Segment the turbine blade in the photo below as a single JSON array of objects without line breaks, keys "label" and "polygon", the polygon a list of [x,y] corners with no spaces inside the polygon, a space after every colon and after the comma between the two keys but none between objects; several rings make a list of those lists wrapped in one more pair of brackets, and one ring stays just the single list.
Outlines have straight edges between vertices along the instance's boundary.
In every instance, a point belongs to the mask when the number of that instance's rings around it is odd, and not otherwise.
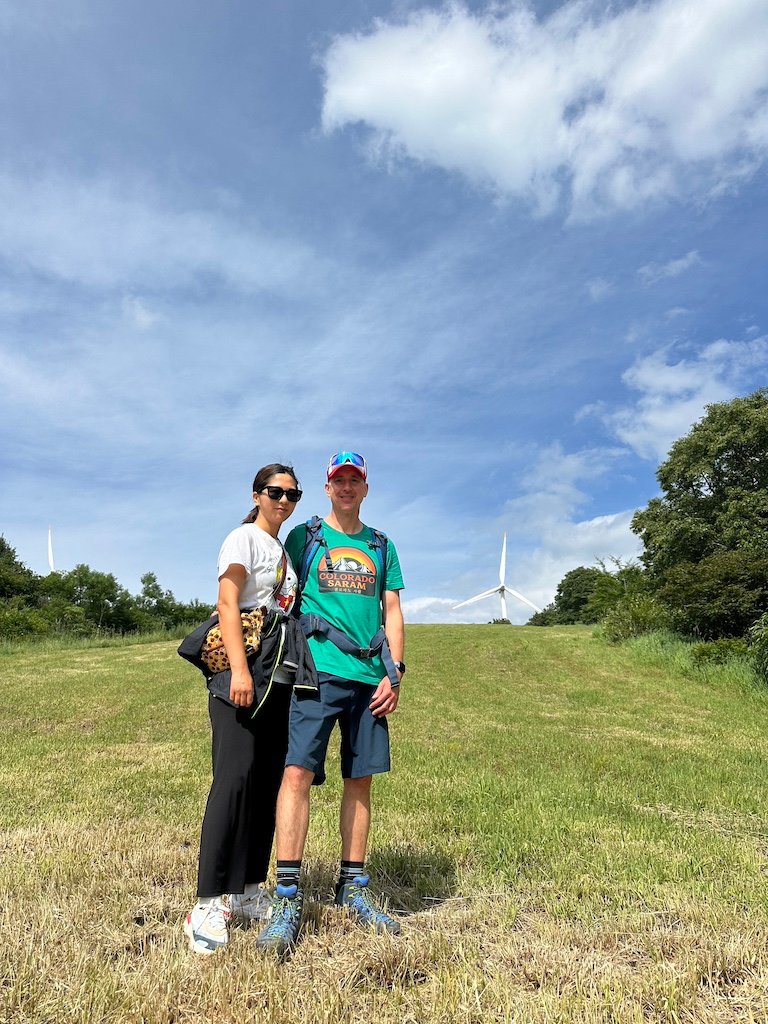
[{"label": "turbine blade", "polygon": [[52,543],[52,531],[50,525],[48,531],[48,561],[51,574],[55,571],[53,552]]},{"label": "turbine blade", "polygon": [[456,610],[461,607],[489,597],[498,592],[498,588],[493,588],[453,606],[451,610]]},{"label": "turbine blade", "polygon": [[541,612],[541,609],[519,592],[505,586],[504,590],[508,593],[514,596],[532,608],[537,612]]},{"label": "turbine blade", "polygon": [[499,573],[499,583],[503,586],[505,582],[506,558],[506,552],[507,536],[505,531],[503,538],[502,550]]}]

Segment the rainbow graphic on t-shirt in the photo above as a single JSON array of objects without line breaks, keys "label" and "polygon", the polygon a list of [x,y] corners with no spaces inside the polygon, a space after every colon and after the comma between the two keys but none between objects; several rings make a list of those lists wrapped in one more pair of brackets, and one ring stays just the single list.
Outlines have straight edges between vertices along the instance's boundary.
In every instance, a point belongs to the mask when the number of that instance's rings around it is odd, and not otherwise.
[{"label": "rainbow graphic on t-shirt", "polygon": [[333,572],[328,570],[325,558],[322,555],[317,565],[319,591],[328,592],[376,596],[376,585],[377,571],[375,559],[370,553],[353,546],[329,548],[329,552],[333,567]]}]

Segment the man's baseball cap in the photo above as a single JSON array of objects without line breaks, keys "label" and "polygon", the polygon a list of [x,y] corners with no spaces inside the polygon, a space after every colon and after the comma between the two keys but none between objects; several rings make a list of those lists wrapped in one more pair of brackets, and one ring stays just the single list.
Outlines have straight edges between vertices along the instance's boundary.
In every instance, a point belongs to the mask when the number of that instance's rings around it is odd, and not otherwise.
[{"label": "man's baseball cap", "polygon": [[367,478],[367,467],[365,458],[361,455],[357,453],[349,451],[343,451],[335,454],[330,458],[327,469],[327,479],[329,480],[343,468],[349,467],[357,471],[365,481]]}]

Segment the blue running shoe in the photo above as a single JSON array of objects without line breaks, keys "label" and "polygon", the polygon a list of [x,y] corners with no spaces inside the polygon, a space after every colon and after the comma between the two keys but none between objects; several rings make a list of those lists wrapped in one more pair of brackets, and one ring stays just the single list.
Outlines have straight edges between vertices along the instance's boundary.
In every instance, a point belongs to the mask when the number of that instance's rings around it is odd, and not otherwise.
[{"label": "blue running shoe", "polygon": [[278,884],[275,890],[270,917],[266,926],[259,935],[256,941],[258,947],[275,953],[279,956],[284,956],[295,946],[300,930],[303,907],[303,893],[295,884],[288,886]]},{"label": "blue running shoe", "polygon": [[365,926],[374,928],[376,932],[397,935],[401,930],[400,923],[377,907],[368,889],[369,881],[369,876],[357,876],[350,882],[346,883],[338,888],[335,899],[336,905],[347,908],[357,919],[359,923]]}]

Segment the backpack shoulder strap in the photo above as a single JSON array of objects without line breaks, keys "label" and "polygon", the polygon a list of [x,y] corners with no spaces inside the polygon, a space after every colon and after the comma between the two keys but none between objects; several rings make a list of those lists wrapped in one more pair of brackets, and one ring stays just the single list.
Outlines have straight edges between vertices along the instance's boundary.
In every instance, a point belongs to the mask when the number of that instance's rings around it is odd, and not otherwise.
[{"label": "backpack shoulder strap", "polygon": [[328,568],[332,570],[332,565],[328,548],[322,529],[322,519],[318,516],[314,516],[306,522],[306,530],[305,541],[298,570],[298,594],[302,593],[306,583],[311,565],[317,551],[321,548],[325,548],[325,556]]},{"label": "backpack shoulder strap", "polygon": [[374,538],[368,542],[369,546],[375,551],[378,559],[380,572],[380,595],[383,601],[383,595],[386,590],[387,574],[387,549],[388,539],[387,535],[382,532],[371,527],[371,532]]},{"label": "backpack shoulder strap", "polygon": [[[298,592],[300,596],[305,587],[311,565],[319,549],[324,549],[327,568],[333,572],[333,565],[327,543],[323,531],[323,520],[318,516],[313,516],[306,524],[305,542],[297,572],[298,578]],[[386,534],[371,527],[372,539],[368,541],[368,546],[375,551],[379,565],[380,593],[382,600],[386,588],[387,566],[387,549],[388,539]]]}]

